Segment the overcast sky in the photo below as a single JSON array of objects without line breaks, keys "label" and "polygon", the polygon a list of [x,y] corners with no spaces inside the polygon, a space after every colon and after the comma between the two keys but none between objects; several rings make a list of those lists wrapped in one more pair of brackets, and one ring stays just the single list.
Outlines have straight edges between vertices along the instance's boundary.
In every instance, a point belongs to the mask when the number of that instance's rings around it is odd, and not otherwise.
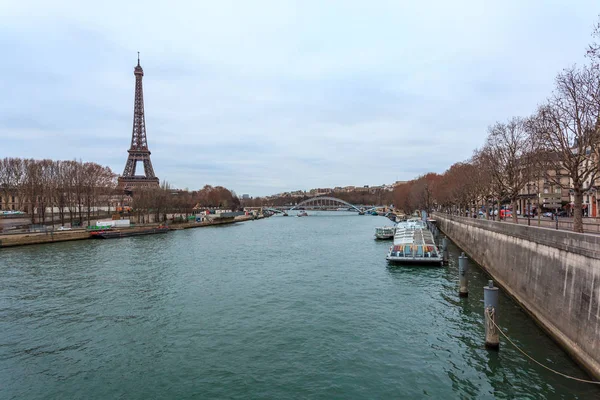
[{"label": "overcast sky", "polygon": [[223,186],[255,196],[290,190],[352,185],[377,185],[412,178],[429,171],[442,172],[455,162],[467,159],[483,142],[488,124],[516,115],[528,116],[551,91],[555,75],[564,67],[585,62],[584,54],[600,10],[598,0],[558,1],[543,0],[403,1],[201,1],[0,1],[0,156],[85,160],[110,166],[116,173],[122,173],[131,139],[136,52],[141,51],[148,141],[156,175],[176,187],[196,189],[208,184]]}]

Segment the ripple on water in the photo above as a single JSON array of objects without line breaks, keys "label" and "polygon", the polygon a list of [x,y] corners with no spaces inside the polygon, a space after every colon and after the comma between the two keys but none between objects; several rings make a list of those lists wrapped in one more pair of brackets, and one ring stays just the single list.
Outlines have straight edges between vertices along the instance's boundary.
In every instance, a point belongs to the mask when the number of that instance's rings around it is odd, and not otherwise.
[{"label": "ripple on water", "polygon": [[[499,354],[483,349],[482,288],[488,278],[474,266],[468,271],[472,291],[466,300],[457,297],[456,247],[451,246],[451,264],[446,268],[391,267],[384,260],[389,244],[372,240],[374,226],[385,224],[383,219],[365,216],[312,216],[308,218],[275,218],[224,227],[179,231],[164,235],[109,241],[87,241],[2,250],[0,261],[0,353],[1,398],[112,398],[124,397],[161,398],[577,398],[598,398],[598,390],[554,378],[503,343]],[[542,360],[567,373],[582,376],[582,372],[508,298],[501,297],[502,325],[515,341]]]}]

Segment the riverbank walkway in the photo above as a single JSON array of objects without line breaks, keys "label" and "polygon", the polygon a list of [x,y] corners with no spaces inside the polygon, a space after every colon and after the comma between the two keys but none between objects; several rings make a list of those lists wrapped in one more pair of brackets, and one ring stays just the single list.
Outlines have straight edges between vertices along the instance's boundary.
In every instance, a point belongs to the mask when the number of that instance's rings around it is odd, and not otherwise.
[{"label": "riverbank walkway", "polygon": [[[583,225],[584,233],[587,233],[600,235],[600,218],[584,217],[583,220]],[[556,229],[556,221],[548,217],[536,217],[538,216],[530,218],[529,226]],[[573,231],[573,217],[558,217],[558,230]],[[487,220],[491,222],[508,223],[514,224],[512,217],[510,217],[500,220],[497,216],[495,220],[491,218],[487,219],[480,216],[477,220]],[[518,225],[528,225],[528,218],[520,216],[518,218]],[[456,214],[451,214],[445,213],[443,214],[457,216]]]},{"label": "riverbank walkway", "polygon": [[[50,230],[43,232],[0,234],[0,248],[28,245],[90,239],[90,231],[83,229],[72,229],[61,231],[56,230],[54,231]],[[248,221],[256,218],[251,215],[243,215],[228,219],[216,219],[200,222],[195,222],[172,224],[168,226],[172,230],[178,230],[205,227]],[[120,229],[135,229],[151,227],[155,227],[162,224],[153,223],[151,224],[137,224],[133,227]],[[255,219],[260,219],[265,217],[260,216]]]}]

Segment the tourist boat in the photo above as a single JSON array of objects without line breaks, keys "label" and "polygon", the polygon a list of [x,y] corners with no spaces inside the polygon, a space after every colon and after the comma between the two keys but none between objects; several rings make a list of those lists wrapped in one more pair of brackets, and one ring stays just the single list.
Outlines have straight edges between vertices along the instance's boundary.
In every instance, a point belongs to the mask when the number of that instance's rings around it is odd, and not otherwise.
[{"label": "tourist boat", "polygon": [[394,238],[394,243],[390,248],[386,259],[391,263],[414,265],[419,264],[442,265],[443,258],[435,243],[432,232],[428,230],[422,221],[412,219],[398,224]]},{"label": "tourist boat", "polygon": [[90,236],[94,238],[108,239],[111,238],[119,238],[133,236],[146,235],[153,234],[166,233],[170,230],[168,226],[161,226],[150,228],[140,228],[142,229],[135,228],[123,230],[99,230],[91,232]]},{"label": "tourist boat", "polygon": [[297,217],[303,217],[308,216],[308,213],[305,211],[304,210],[300,211],[297,215]]},{"label": "tourist boat", "polygon": [[409,219],[404,219],[398,222],[397,221],[396,228],[399,229],[427,229],[427,226],[420,218],[414,217]]},{"label": "tourist boat", "polygon": [[384,226],[382,227],[377,227],[376,230],[375,235],[375,239],[380,240],[388,240],[393,239],[395,232],[395,227],[391,226]]}]

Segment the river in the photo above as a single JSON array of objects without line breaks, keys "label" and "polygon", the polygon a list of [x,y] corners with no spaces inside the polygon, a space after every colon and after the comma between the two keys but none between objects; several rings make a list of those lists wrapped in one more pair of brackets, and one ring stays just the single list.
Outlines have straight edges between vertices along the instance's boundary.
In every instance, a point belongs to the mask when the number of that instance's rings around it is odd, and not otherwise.
[{"label": "river", "polygon": [[[458,298],[457,247],[450,246],[452,263],[447,267],[389,267],[384,258],[390,243],[373,241],[374,227],[390,223],[384,218],[340,212],[314,213],[306,218],[278,217],[226,226],[177,231],[164,235],[108,240],[70,242],[0,250],[0,398],[5,399],[219,398],[398,399],[461,399],[465,398],[574,399],[599,398],[600,390],[589,385],[572,382],[537,367],[502,339],[500,352],[486,350],[483,345],[482,288],[489,278],[472,264],[469,272],[470,294],[467,299]],[[535,358],[566,374],[587,378],[574,363],[510,298],[500,295],[500,326]]]}]

